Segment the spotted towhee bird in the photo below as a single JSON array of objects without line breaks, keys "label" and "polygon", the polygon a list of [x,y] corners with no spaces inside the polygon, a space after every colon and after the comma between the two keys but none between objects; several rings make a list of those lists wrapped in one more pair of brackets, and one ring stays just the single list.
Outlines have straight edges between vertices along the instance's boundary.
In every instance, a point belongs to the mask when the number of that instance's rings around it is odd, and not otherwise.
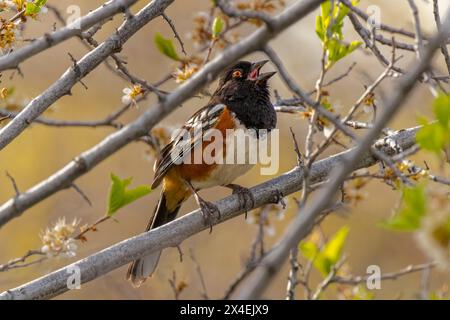
[{"label": "spotted towhee bird", "polygon": [[[246,162],[242,163],[206,163],[203,159],[199,162],[191,161],[180,161],[195,153],[197,149],[204,150],[213,140],[206,137],[213,128],[223,136],[222,152],[223,156],[231,152],[237,152],[228,147],[229,137],[236,128],[257,140],[261,137],[257,133],[262,130],[269,132],[275,128],[277,120],[275,111],[271,101],[267,82],[276,72],[260,73],[260,69],[267,61],[254,62],[240,61],[224,71],[219,80],[219,87],[214,93],[208,104],[193,115],[183,126],[184,131],[192,134],[189,140],[182,139],[181,134],[175,135],[167,146],[162,149],[160,158],[155,164],[155,176],[152,185],[152,190],[162,183],[163,187],[159,201],[152,219],[148,225],[146,232],[174,220],[183,202],[194,194],[205,218],[215,211],[220,214],[216,207],[211,203],[205,201],[197,194],[198,190],[215,186],[225,186],[233,189],[234,193],[240,194],[240,199],[249,199],[250,194],[247,189],[231,183],[238,177],[247,172],[254,164]],[[128,271],[127,278],[131,280],[134,286],[138,286],[155,271],[161,252],[155,252],[133,262]],[[248,149],[239,152],[253,152]]]}]

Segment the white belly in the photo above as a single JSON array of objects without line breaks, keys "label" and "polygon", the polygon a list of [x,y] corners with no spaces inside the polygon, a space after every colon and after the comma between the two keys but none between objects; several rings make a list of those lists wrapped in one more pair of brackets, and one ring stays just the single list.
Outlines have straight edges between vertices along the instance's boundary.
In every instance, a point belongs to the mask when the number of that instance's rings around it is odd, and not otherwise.
[{"label": "white belly", "polygon": [[[226,157],[222,158],[224,163],[222,164],[218,163],[209,176],[208,181],[200,180],[191,182],[195,189],[200,189],[209,188],[215,186],[231,184],[234,180],[248,172],[252,167],[258,163],[258,139],[255,131],[244,129],[243,126],[238,126],[237,130],[232,131],[227,135],[226,142]],[[264,139],[268,139],[268,134],[262,138]]]},{"label": "white belly", "polygon": [[231,165],[227,164],[220,164],[212,171],[207,180],[192,180],[191,183],[195,189],[201,189],[210,188],[216,186],[231,184],[234,180],[243,175],[255,165],[253,164]]}]

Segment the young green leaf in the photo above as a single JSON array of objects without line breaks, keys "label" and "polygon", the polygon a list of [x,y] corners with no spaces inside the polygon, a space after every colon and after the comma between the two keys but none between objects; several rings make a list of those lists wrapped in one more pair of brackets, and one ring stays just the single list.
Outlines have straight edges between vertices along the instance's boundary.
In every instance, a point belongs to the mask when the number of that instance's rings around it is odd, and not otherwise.
[{"label": "young green leaf", "polygon": [[438,97],[435,100],[433,104],[433,110],[435,115],[441,126],[445,128],[449,128],[450,116],[450,95],[445,95],[447,94],[440,93]]},{"label": "young green leaf", "polygon": [[111,173],[111,178],[112,182],[109,193],[108,208],[107,215],[112,216],[116,211],[125,206],[135,201],[151,192],[151,188],[147,186],[142,185],[137,187],[133,189],[126,189],[132,183],[132,178],[128,178],[123,180]]},{"label": "young green leaf", "polygon": [[330,261],[331,266],[335,265],[339,260],[342,254],[342,252],[347,236],[349,232],[349,226],[344,226],[339,229],[336,233],[326,244],[323,249],[323,253],[326,258]]},{"label": "young green leaf", "polygon": [[322,274],[326,276],[329,264],[325,259],[325,258],[315,243],[308,241],[304,241],[300,243],[299,248],[300,252],[302,253],[304,257],[313,262],[313,266]]},{"label": "young green leaf", "polygon": [[215,17],[215,18],[212,25],[212,34],[214,38],[218,38],[220,34],[222,31],[224,23],[222,19],[219,17]]},{"label": "young green leaf", "polygon": [[426,124],[420,129],[416,135],[416,140],[421,148],[425,150],[431,151],[436,153],[440,153],[440,152],[446,143],[446,132],[444,128],[438,123],[432,123],[430,124]]},{"label": "young green leaf", "polygon": [[39,13],[41,9],[41,8],[34,3],[29,3],[31,2],[27,3],[26,2],[25,12],[24,14],[28,16],[31,16]]},{"label": "young green leaf", "polygon": [[155,43],[160,52],[162,53],[173,60],[178,61],[180,60],[178,54],[177,54],[173,43],[172,40],[164,38],[160,33],[156,33],[154,40]]},{"label": "young green leaf", "polygon": [[[350,9],[341,3],[333,2],[333,8],[331,1],[326,1],[321,4],[321,14],[316,19],[316,33],[322,43],[323,48],[326,52],[326,59],[327,59],[325,68],[328,69],[334,65],[337,62],[353,52],[357,48],[362,44],[358,41],[354,41],[349,44],[344,43],[343,38],[344,40],[343,32],[344,20],[350,11]],[[356,6],[356,0],[351,3]]]},{"label": "young green leaf", "polygon": [[300,243],[299,248],[303,255],[308,259],[312,261],[318,255],[319,251],[317,246],[315,243],[308,241],[304,241]]},{"label": "young green leaf", "polygon": [[36,0],[33,2],[27,2],[25,8],[25,12],[24,14],[29,16],[33,16],[37,14],[41,11],[43,6],[46,4],[47,0]]},{"label": "young green leaf", "polygon": [[46,4],[47,0],[35,0],[34,3],[38,6],[42,8],[45,4]]},{"label": "young green leaf", "polygon": [[326,29],[323,22],[323,18],[321,16],[317,16],[316,19],[316,33],[321,41],[324,42],[325,40],[326,33]]},{"label": "young green leaf", "polygon": [[379,225],[384,228],[397,231],[415,231],[421,226],[422,218],[425,216],[427,208],[425,191],[425,187],[422,185],[418,185],[413,187],[404,187],[402,191],[403,195],[401,210],[393,217],[380,223]]},{"label": "young green leaf", "polygon": [[416,140],[422,149],[434,152],[440,156],[442,150],[447,148],[450,144],[450,95],[440,93],[433,103],[433,112],[438,122],[429,123],[426,119],[420,118],[419,121],[423,126],[416,135]]},{"label": "young green leaf", "polygon": [[333,236],[324,246],[320,251],[314,242],[306,241],[300,243],[299,248],[303,255],[309,260],[313,262],[313,265],[324,277],[327,276],[342,256],[342,250],[344,246],[349,230],[349,226],[344,226],[336,232]]}]

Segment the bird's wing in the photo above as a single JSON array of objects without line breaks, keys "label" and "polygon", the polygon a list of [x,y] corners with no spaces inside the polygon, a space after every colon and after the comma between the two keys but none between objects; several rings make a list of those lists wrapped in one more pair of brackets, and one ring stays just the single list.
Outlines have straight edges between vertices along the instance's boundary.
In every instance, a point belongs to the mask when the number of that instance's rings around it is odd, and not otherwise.
[{"label": "bird's wing", "polygon": [[185,123],[181,129],[162,150],[160,159],[155,164],[155,176],[152,184],[152,188],[156,188],[169,170],[175,165],[181,163],[187,156],[191,156],[192,152],[196,146],[200,145],[207,138],[208,130],[214,127],[223,111],[227,108],[224,104],[215,104],[211,105],[207,105],[199,110]]}]

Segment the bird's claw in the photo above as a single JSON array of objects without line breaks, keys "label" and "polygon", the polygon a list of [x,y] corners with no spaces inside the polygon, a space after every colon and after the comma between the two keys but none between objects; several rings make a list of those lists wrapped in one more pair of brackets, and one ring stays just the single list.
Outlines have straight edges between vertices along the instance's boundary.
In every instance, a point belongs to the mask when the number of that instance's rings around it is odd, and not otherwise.
[{"label": "bird's claw", "polygon": [[276,190],[276,194],[273,197],[273,201],[271,201],[275,204],[281,204],[284,210],[286,208],[286,204],[284,200],[284,196],[282,192],[280,190]]},{"label": "bird's claw", "polygon": [[221,217],[221,214],[217,206],[210,202],[205,201],[200,199],[199,203],[203,218],[205,222],[205,224],[209,224],[210,228],[210,234],[212,231],[212,229],[214,221],[214,214],[216,214],[218,219],[222,218]]},{"label": "bird's claw", "polygon": [[232,194],[237,195],[239,200],[240,206],[241,208],[245,210],[245,219],[247,219],[247,215],[248,211],[249,210],[253,208],[255,204],[255,200],[253,195],[251,191],[247,188],[234,184],[230,184],[226,186],[231,189],[232,189]]}]

